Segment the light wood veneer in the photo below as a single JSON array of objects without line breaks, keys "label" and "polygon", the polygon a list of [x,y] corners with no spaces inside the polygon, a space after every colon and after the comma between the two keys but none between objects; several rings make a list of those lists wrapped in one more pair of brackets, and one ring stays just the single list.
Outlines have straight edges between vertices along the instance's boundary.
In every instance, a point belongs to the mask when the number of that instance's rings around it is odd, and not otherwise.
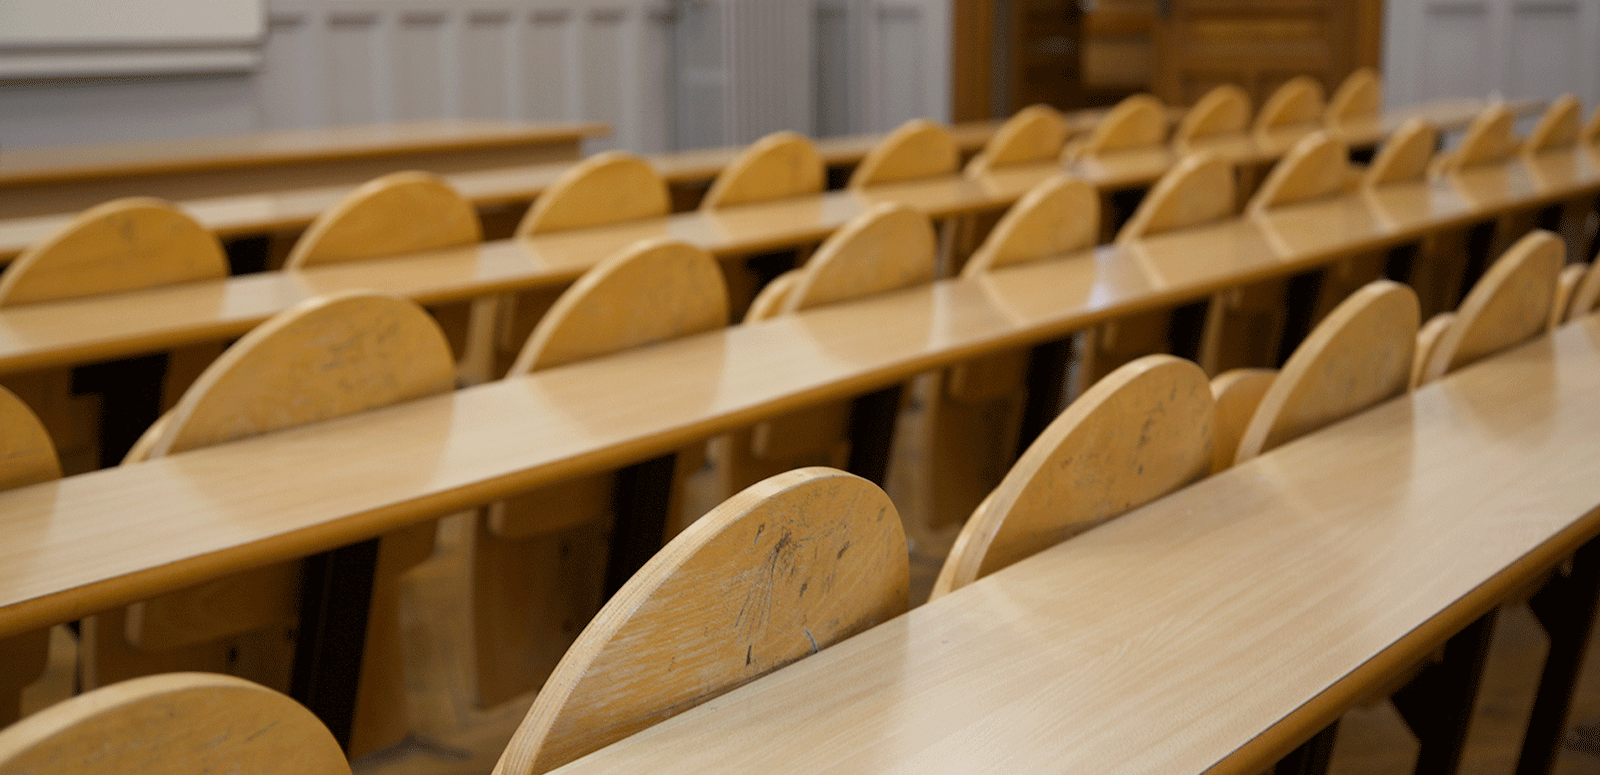
[{"label": "light wood veneer", "polygon": [[[1345,255],[1415,238],[1424,228],[1481,217],[1483,206],[1558,199],[1571,191],[1543,191],[1532,172],[1556,170],[1600,186],[1594,150],[1544,155],[1509,167],[1463,172],[1456,188],[1398,186],[1375,195],[1295,205],[1263,215],[987,273],[825,307],[555,369],[342,419],[0,494],[0,636],[93,613],[223,574],[309,554],[545,484],[642,460],[737,427],[804,407],[869,391],[966,359],[1062,336],[1109,319],[1205,296],[1222,288],[1293,272]],[[212,296],[165,296],[169,304],[212,314],[230,301],[214,289]],[[1471,206],[1456,192],[1478,192]],[[147,335],[158,343],[170,328]],[[288,487],[282,471],[296,472]]]},{"label": "light wood veneer", "polygon": [[805,660],[577,761],[559,772],[952,772],[1258,772],[1600,531],[1600,464],[1589,451],[1600,420],[1591,398],[1600,387],[1600,321],[1592,317],[1157,501]]},{"label": "light wood veneer", "polygon": [[[643,238],[678,238],[724,257],[819,240],[853,217],[880,202],[903,202],[936,218],[1005,205],[1060,168],[1045,164],[1004,169],[972,180],[958,176],[702,212],[408,256],[255,275],[0,311],[0,373],[104,360],[240,335],[264,319],[306,298],[353,289],[369,289],[407,297],[426,305],[570,282],[592,266]],[[1430,182],[1409,182],[1288,207],[1181,233],[1181,237],[1144,240],[1111,252],[1101,248],[1107,262],[1146,276],[1145,287],[1182,289],[1165,299],[1194,298],[1192,280],[1221,273],[1234,283],[1284,275],[1339,258],[1414,240],[1429,232],[1488,219],[1507,211],[1542,206],[1600,189],[1600,146],[1580,146],[1464,170]]]},{"label": "light wood veneer", "polygon": [[36,216],[77,210],[124,196],[151,196],[181,200],[330,185],[353,186],[374,177],[410,167],[448,174],[578,158],[582,139],[607,133],[605,125],[593,123],[535,123],[484,121],[426,121],[409,123],[302,130],[101,145],[8,150],[0,160],[0,217]]},{"label": "light wood veneer", "polygon": [[[254,191],[225,196],[183,196],[180,205],[221,238],[299,230],[346,195],[355,183],[317,186],[276,184]],[[447,173],[448,182],[480,208],[506,206],[535,199],[569,167],[571,162],[551,162]],[[677,185],[698,185],[708,183],[735,158],[742,148],[720,148],[652,155],[649,160],[668,182]],[[81,207],[67,213],[46,208],[0,218],[0,261],[7,261],[64,225]],[[1484,105],[1478,100],[1450,100],[1386,116],[1373,126],[1353,125],[1358,135],[1378,131],[1384,137],[1406,117],[1418,115],[1443,128],[1460,128]],[[1086,167],[1078,172],[1093,179],[1099,174],[1107,186],[1125,187],[1156,179],[1172,160],[1159,154],[1106,162],[1106,169]],[[818,151],[828,167],[857,163],[881,136],[863,135],[817,140]],[[996,121],[962,123],[950,129],[959,149],[968,153],[979,150],[1002,122]],[[1082,133],[1092,128],[1105,111],[1093,110],[1068,114],[1069,132]],[[1511,106],[1520,113],[1536,110],[1542,103],[1531,101]],[[108,189],[83,207],[118,195]],[[399,169],[398,159],[372,176]],[[128,195],[151,195],[149,191],[135,191]]]}]

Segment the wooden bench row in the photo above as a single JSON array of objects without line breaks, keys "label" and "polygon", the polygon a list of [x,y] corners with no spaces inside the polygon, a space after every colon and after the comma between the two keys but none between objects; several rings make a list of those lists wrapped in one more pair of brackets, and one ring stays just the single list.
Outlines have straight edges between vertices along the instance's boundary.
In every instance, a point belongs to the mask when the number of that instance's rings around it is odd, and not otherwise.
[{"label": "wooden bench row", "polygon": [[[368,261],[148,290],[138,295],[119,295],[0,310],[0,371],[13,372],[117,358],[212,339],[237,336],[278,311],[309,297],[364,287],[405,296],[430,305],[504,292],[566,284],[603,258],[642,238],[678,237],[718,255],[739,255],[820,240],[842,223],[880,202],[904,202],[936,218],[1006,206],[1033,185],[1060,171],[1052,165],[1031,165],[1008,172],[995,172],[974,180],[956,178],[888,185],[866,190],[830,193],[720,211],[673,216],[451,250],[405,256],[392,261]],[[1541,167],[1532,171],[1550,180],[1514,181],[1520,196],[1529,188],[1557,189],[1572,183]],[[1466,214],[1477,208],[1495,206],[1455,195],[1439,209]],[[1377,218],[1407,218],[1406,212],[1383,212],[1392,207],[1379,200]]]},{"label": "wooden bench row", "polygon": [[9,149],[0,161],[0,218],[15,218],[74,212],[114,198],[126,196],[156,196],[173,199],[264,193],[315,186],[351,185],[394,170],[416,167],[454,173],[577,159],[584,139],[607,134],[604,124],[584,122],[422,121],[374,126],[352,126],[82,146]]},{"label": "wooden bench row", "polygon": [[[618,594],[552,676],[501,764],[505,772],[543,772],[658,720],[660,706],[682,710],[904,609],[904,545],[893,507],[877,489],[857,478],[819,470],[793,472],[742,494],[672,543]],[[1216,412],[1202,371],[1171,356],[1153,356],[1118,370],[1052,423],[964,530],[935,590],[936,598],[1211,472]],[[1404,287],[1382,281],[1363,289],[1330,313],[1267,391],[1240,447],[1239,461],[1406,390],[1419,319],[1417,298]],[[1547,327],[1563,251],[1555,238],[1538,233],[1520,242],[1469,295],[1456,328],[1431,358],[1446,364],[1464,363]],[[56,731],[98,704],[84,700],[50,712],[18,729],[0,737],[0,757],[11,747],[20,755],[75,754],[81,730]],[[130,685],[119,693],[125,713],[170,712],[174,690],[194,695],[202,684],[251,704],[276,702],[225,679],[174,676]],[[759,628],[745,628],[748,606],[694,607],[693,598],[726,599],[728,578],[743,578],[764,607]],[[212,706],[211,725],[269,726],[277,717],[233,719]],[[1213,498],[1205,509],[1183,511],[1188,520],[1238,516]],[[1053,758],[1086,752],[1036,745],[1013,755]],[[1198,686],[1156,681],[1158,694],[1184,689],[1204,695],[1217,680]],[[1346,533],[1319,519],[1306,541]],[[1504,575],[1495,565],[1476,564],[1479,585]],[[189,755],[193,732],[176,732],[174,755]],[[1520,328],[1508,330],[1506,308],[1528,308]],[[971,717],[929,697],[922,698],[953,718]],[[1121,551],[1117,567],[1152,567]],[[790,710],[808,725],[818,723],[805,705]],[[793,732],[762,740],[782,747],[795,738]],[[736,568],[762,566],[769,572],[752,578]],[[882,594],[862,594],[862,584],[882,583]],[[955,756],[993,756],[992,748],[974,753],[963,748]],[[740,768],[749,763],[737,757],[718,764]],[[1389,435],[1406,436],[1412,428],[1390,426]],[[1286,547],[1270,542],[1262,550],[1282,553]],[[625,757],[636,744],[631,739],[619,746]],[[645,251],[635,263],[660,262]],[[707,640],[707,630],[736,636]],[[65,738],[33,742],[45,732]],[[704,614],[685,618],[684,606]],[[640,670],[661,678],[641,681]],[[984,671],[988,661],[964,669]]]},{"label": "wooden bench row", "polygon": [[[160,186],[108,188],[95,197],[74,199],[80,208],[118,196],[157,196],[173,200],[221,239],[296,234],[350,193],[351,184],[298,187],[282,183],[260,191],[194,199]],[[464,172],[438,171],[419,163],[409,167],[443,172],[446,180],[487,216],[495,210],[489,234],[503,236],[494,224],[507,220],[505,209],[515,216],[526,203],[539,197],[571,167],[569,161]],[[1409,118],[1419,118],[1446,131],[1461,128],[1486,105],[1482,100],[1443,101],[1375,116],[1344,116],[1336,124],[1355,146],[1373,145]],[[675,210],[699,201],[705,188],[736,159],[742,148],[723,148],[652,155],[646,158],[670,186]],[[1174,157],[1157,149],[1136,146],[1113,153],[1091,153],[1073,162],[1075,172],[1109,190],[1148,184],[1173,163]],[[1268,163],[1305,132],[1304,127],[1266,128],[1253,140],[1243,137],[1249,119],[1247,102],[1236,120],[1215,126],[1196,126],[1213,137],[1195,141],[1246,162]],[[74,216],[58,203],[34,202],[28,212],[0,212],[0,261],[8,261],[66,226]],[[881,135],[818,139],[816,148],[829,169],[850,168],[862,160]],[[987,146],[1001,125],[997,120],[951,126],[951,137],[962,154],[970,156]],[[1089,134],[1106,112],[1094,109],[1065,116],[1063,138]],[[1509,104],[1514,112],[1524,113],[1539,109],[1540,101],[1526,100]],[[1163,131],[1178,113],[1164,111],[1157,116]]]},{"label": "wooden bench row", "polygon": [[[10,280],[0,291],[0,306],[10,307],[25,351],[0,354],[1,370],[32,371],[50,363],[36,358],[68,357],[79,363],[128,356],[152,348],[144,334],[160,329],[163,337],[235,335],[299,297],[348,288],[381,288],[435,303],[459,300],[458,271],[474,274],[474,307],[434,308],[455,320],[447,326],[468,383],[500,374],[556,290],[586,267],[646,234],[679,234],[733,260],[751,252],[821,239],[850,216],[881,200],[905,201],[938,216],[972,213],[1009,204],[1028,186],[1058,171],[1054,149],[1065,135],[1059,118],[1031,108],[997,134],[975,177],[955,175],[957,142],[924,121],[895,132],[866,164],[855,194],[821,195],[821,155],[797,137],[758,142],[728,173],[765,181],[784,179],[759,167],[778,143],[800,143],[809,157],[779,161],[817,168],[807,185],[743,191],[719,183],[701,213],[666,218],[665,184],[641,161],[603,154],[568,171],[526,219],[523,232],[540,235],[520,242],[492,243],[471,254],[464,247],[477,239],[470,205],[440,180],[414,174],[388,176],[360,189],[325,214],[289,255],[289,264],[311,275],[272,273],[273,280],[191,282],[172,290],[181,297],[144,297],[142,310],[128,310],[123,296],[70,302],[53,310],[34,306],[97,290],[102,294],[143,288],[163,278],[134,268],[149,250],[168,250],[166,228],[138,227],[129,219],[146,205],[107,205],[84,213],[63,233],[32,249],[14,274],[37,274],[45,255],[76,273],[84,250],[99,255],[102,266],[131,261],[130,268],[102,272],[110,284],[59,283],[57,292],[22,294]],[[13,383],[45,414],[71,471],[81,471],[119,458],[136,429],[98,433],[90,399],[67,396],[65,388]],[[1122,139],[1165,136],[1165,112],[1133,99],[1110,113],[1106,130],[1092,134],[1084,158],[1097,159],[1101,145],[1113,156],[1149,154]],[[1200,142],[1254,163],[1257,140],[1230,140],[1229,126],[1212,121]],[[744,307],[761,277],[730,269],[736,312]],[[150,410],[121,405],[118,397],[107,397],[100,417],[154,418]],[[311,264],[356,263],[406,252],[406,267],[371,265],[312,270]],[[924,156],[936,146],[943,162],[907,168],[898,159]],[[448,266],[422,262],[428,248],[450,248]],[[246,308],[223,311],[217,320],[212,293]],[[1242,116],[1248,109],[1219,103],[1210,113]],[[545,289],[534,296],[495,298],[494,292]],[[167,381],[167,403],[183,388],[182,378]],[[1277,119],[1265,112],[1259,118],[1294,121],[1299,114],[1280,110]],[[1302,123],[1277,131],[1298,137],[1310,125]],[[167,282],[216,276],[190,273],[165,277]],[[531,250],[536,262],[531,275],[519,259]],[[496,275],[507,269],[520,276],[514,286]],[[934,175],[904,183],[881,183],[928,172]],[[252,300],[264,300],[270,307],[252,315]],[[64,384],[67,375],[58,372],[43,381]],[[391,281],[411,276],[416,282],[400,288]],[[629,191],[628,207],[620,207],[619,190]],[[1039,131],[1054,139],[1036,149]],[[420,278],[406,271],[420,266],[429,270]],[[1051,161],[1027,161],[1042,150]],[[600,217],[574,217],[577,212],[602,212]],[[340,278],[325,286],[317,276]],[[765,200],[772,204],[727,205]]]},{"label": "wooden bench row", "polygon": [[[830,398],[845,397],[979,354],[1059,336],[1140,309],[1196,298],[1228,286],[1320,265],[1342,255],[1418,239],[1430,229],[1464,223],[1504,209],[1557,201],[1592,184],[1539,193],[1529,170],[1582,171],[1588,150],[1575,150],[1511,162],[1507,167],[1464,171],[1449,185],[1481,183],[1484,206],[1417,215],[1409,225],[1382,221],[1392,213],[1367,207],[1385,196],[1340,197],[1255,217],[1159,236],[1074,257],[1020,266],[975,279],[946,281],[833,309],[824,308],[644,351],[476,388],[351,422],[339,432],[372,432],[374,453],[397,470],[415,470],[420,461],[461,459],[384,493],[351,491],[334,470],[312,470],[292,503],[236,522],[269,531],[236,546],[277,538],[254,548],[283,559],[379,532],[377,526],[471,505],[575,473],[581,465],[601,467],[637,460],[744,423]],[[181,481],[159,482],[174,473],[162,463],[65,479],[50,498],[7,494],[7,530],[21,530],[14,545],[31,554],[48,548],[20,538],[33,520],[71,522],[62,514],[100,512],[91,493],[172,491],[162,533],[190,536],[153,551],[170,559],[242,551],[210,543],[193,519],[212,520],[199,507]],[[137,567],[155,566],[152,577],[182,578],[181,567],[153,556],[150,561],[116,561],[83,568],[49,580],[7,580],[5,610],[17,628],[75,618],[45,602],[68,589],[92,589]],[[647,363],[678,387],[664,405],[642,413],[633,398],[580,384],[604,385]],[[512,436],[446,419],[457,402],[469,413],[529,423]],[[443,411],[438,434],[400,432],[410,446],[403,452],[382,441],[386,421],[399,430],[415,412],[417,428],[436,426],[422,416]],[[323,442],[309,429],[228,445],[227,449],[303,445],[306,450]],[[631,417],[638,423],[590,434],[564,416]],[[764,376],[748,392],[711,401],[724,375]],[[251,486],[251,471],[230,471],[231,488],[264,496],[279,489],[269,476]],[[343,517],[317,508],[312,492],[339,493]],[[1432,195],[1433,188],[1423,185],[1400,193],[1394,204]],[[142,593],[111,584],[101,590],[127,603]],[[269,508],[245,494],[227,510]],[[1284,255],[1274,248],[1295,241],[1298,252]],[[1194,258],[1209,253],[1222,259],[1209,265]],[[323,455],[296,453],[295,459],[317,460]],[[9,563],[15,573],[32,564]]]}]

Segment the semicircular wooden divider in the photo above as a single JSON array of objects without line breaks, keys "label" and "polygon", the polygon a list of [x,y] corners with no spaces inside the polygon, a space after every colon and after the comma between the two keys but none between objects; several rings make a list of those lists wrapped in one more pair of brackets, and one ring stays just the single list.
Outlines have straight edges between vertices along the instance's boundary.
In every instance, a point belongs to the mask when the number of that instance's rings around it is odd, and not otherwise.
[{"label": "semicircular wooden divider", "polygon": [[900,125],[881,140],[867,153],[852,174],[847,187],[853,189],[880,184],[952,173],[959,167],[959,151],[948,129],[925,119],[912,119]]},{"label": "semicircular wooden divider", "polygon": [[1184,115],[1174,131],[1173,143],[1181,149],[1186,145],[1202,138],[1243,133],[1249,127],[1251,106],[1248,94],[1240,87],[1234,84],[1224,84],[1213,88],[1200,98]]},{"label": "semicircular wooden divider", "polygon": [[1263,368],[1238,368],[1223,372],[1211,380],[1211,390],[1216,406],[1217,420],[1213,448],[1213,472],[1219,472],[1232,466],[1238,443],[1266,392],[1278,374],[1277,369]]},{"label": "semicircular wooden divider", "polygon": [[47,708],[0,732],[0,771],[38,775],[121,775],[138,772],[196,775],[224,772],[347,775],[351,770],[337,741],[318,718],[290,697],[236,677],[209,673],[170,673],[125,681],[77,696]]},{"label": "semicircular wooden divider", "polygon": [[[453,391],[454,367],[445,337],[428,313],[411,301],[363,290],[303,301],[254,328],[214,361],[139,446],[150,457],[160,457]],[[299,563],[280,563],[199,581],[198,585],[87,618],[83,628],[85,679],[89,685],[104,685],[127,677],[181,669],[227,670],[282,686],[293,645],[291,637],[298,614]],[[350,746],[358,754],[396,743],[412,731],[404,697],[398,597],[399,575],[431,555],[436,524],[425,521],[385,533],[380,539]]]},{"label": "semicircular wooden divider", "polygon": [[1060,112],[1046,105],[1031,105],[1020,110],[1002,125],[968,166],[968,171],[976,173],[999,167],[1053,159],[1059,154],[1068,137],[1068,125]]},{"label": "semicircular wooden divider", "polygon": [[154,198],[127,198],[108,202],[85,210],[46,239],[24,251],[0,276],[0,307],[130,291],[191,281],[224,278],[230,272],[222,246],[212,233],[174,205]]},{"label": "semicircular wooden divider", "polygon": [[1116,243],[1124,243],[1162,232],[1206,224],[1233,215],[1235,208],[1235,181],[1233,168],[1220,155],[1210,152],[1188,154],[1162,176],[1146,196],[1133,215],[1117,234]]},{"label": "semicircular wooden divider", "polygon": [[[0,385],[0,491],[60,479],[62,472],[53,444],[44,426],[30,408],[12,392]],[[48,656],[49,629],[43,629],[0,638],[0,702],[0,729],[20,716],[22,690],[37,679],[45,670]]]},{"label": "semicircular wooden divider", "polygon": [[1344,79],[1329,100],[1325,114],[1325,122],[1331,125],[1356,119],[1376,117],[1381,110],[1382,90],[1378,74],[1371,68],[1363,67],[1354,71]]},{"label": "semicircular wooden divider", "polygon": [[1442,157],[1443,171],[1449,172],[1500,161],[1515,153],[1519,145],[1514,134],[1514,116],[1504,105],[1496,104],[1487,107],[1477,115],[1469,125],[1455,149]]},{"label": "semicircular wooden divider", "polygon": [[640,157],[621,151],[607,151],[590,157],[568,169],[536,200],[517,228],[516,236],[521,237],[571,229],[591,227],[666,215],[670,209],[670,197],[666,182],[650,164]]},{"label": "semicircular wooden divider", "polygon": [[591,621],[543,686],[494,771],[500,775],[540,774],[716,697],[729,690],[905,612],[908,604],[908,556],[898,514],[884,492],[864,479],[830,468],[806,468],[771,477],[733,496],[675,538],[632,577]]},{"label": "semicircular wooden divider", "polygon": [[1093,246],[1098,232],[1100,203],[1097,190],[1082,180],[1066,175],[1059,175],[1037,184],[1004,214],[985,240],[963,268],[962,276],[971,277],[1001,267],[1033,261]]},{"label": "semicircular wooden divider", "polygon": [[1136,94],[1125,98],[1112,108],[1095,127],[1082,149],[1083,154],[1096,154],[1156,146],[1161,145],[1166,139],[1168,123],[1165,106],[1160,100],[1150,94]]},{"label": "semicircular wooden divider", "polygon": [[1237,465],[1278,446],[1403,393],[1408,389],[1420,318],[1419,302],[1410,287],[1381,279],[1364,286],[1336,307],[1292,354],[1263,396],[1240,440],[1233,461]]},{"label": "semicircular wooden divider", "polygon": [[1150,355],[1122,366],[1088,389],[1047,427],[1015,464],[998,488],[981,504],[963,528],[936,581],[933,594],[936,598],[1207,475],[1211,471],[1215,410],[1210,387],[1204,372],[1191,362],[1168,355]]},{"label": "semicircular wooden divider", "polygon": [[934,276],[935,238],[929,219],[919,211],[904,205],[883,203],[852,219],[826,240],[806,265],[802,275],[786,299],[783,310],[790,312],[902,288],[932,280]]},{"label": "semicircular wooden divider", "polygon": [[390,174],[368,181],[318,216],[295,244],[284,264],[289,268],[393,256],[399,254],[476,244],[483,238],[476,208],[443,178],[428,172],[409,171]]},{"label": "semicircular wooden divider", "polygon": [[1581,279],[1574,289],[1565,311],[1563,320],[1569,322],[1588,315],[1600,306],[1600,268],[1600,258],[1589,264]]},{"label": "semicircular wooden divider", "polygon": [[1533,153],[1569,146],[1578,142],[1582,128],[1581,105],[1575,96],[1569,93],[1561,95],[1551,102],[1524,142],[1523,148],[1528,152]]},{"label": "semicircular wooden divider", "polygon": [[1278,206],[1344,193],[1349,189],[1356,176],[1349,163],[1349,148],[1344,142],[1324,131],[1316,131],[1297,142],[1285,156],[1275,165],[1246,207],[1246,212],[1259,213]]},{"label": "semicircular wooden divider", "polygon": [[816,146],[808,137],[792,131],[779,131],[764,136],[746,148],[716,178],[700,203],[699,210],[710,210],[735,205],[821,193],[825,186],[825,167]]},{"label": "semicircular wooden divider", "polygon": [[728,306],[722,273],[716,259],[700,248],[678,240],[658,239],[641,242],[591,268],[561,296],[527,342],[510,374],[518,375],[670,339],[727,327]]},{"label": "semicircular wooden divider", "polygon": [[[605,471],[566,479],[513,495],[488,506],[474,529],[471,574],[476,678],[480,703],[488,707],[537,688],[583,622],[594,615],[603,599],[607,552],[614,519],[615,472]],[[704,250],[680,241],[660,239],[639,242],[593,267],[561,295],[532,332],[507,378],[726,327],[730,316],[723,274],[716,260]],[[702,467],[704,444],[697,443],[676,452],[663,530],[668,538],[700,515],[687,513],[682,495],[685,482]]]},{"label": "semicircular wooden divider", "polygon": [[1466,365],[1529,339],[1548,329],[1557,279],[1565,259],[1565,247],[1561,239],[1548,231],[1536,230],[1519,240],[1489,268],[1463,301],[1456,313],[1456,319],[1442,335],[1422,375],[1422,383],[1429,382]]},{"label": "semicircular wooden divider", "polygon": [[[94,295],[122,293],[176,284],[226,278],[230,269],[220,241],[208,230],[171,203],[151,198],[124,198],[84,210],[48,238],[26,249],[0,276],[0,307],[64,300]],[[102,466],[110,457],[97,430],[104,410],[100,397],[78,394],[70,368],[59,368],[6,375],[0,381],[23,397],[35,410],[50,433],[66,473],[82,473]],[[174,402],[197,374],[221,352],[221,343],[207,342],[170,350],[162,387],[162,407]]]},{"label": "semicircular wooden divider", "polygon": [[233,345],[207,369],[172,410],[164,425],[165,434],[150,447],[151,458],[351,414],[454,390],[453,368],[447,343],[431,317],[414,302],[371,292],[358,291],[307,300],[264,322]]},{"label": "semicircular wooden divider", "polygon": [[1365,185],[1376,186],[1425,178],[1438,142],[1438,131],[1418,117],[1406,121],[1382,144],[1369,166],[1364,178]]},{"label": "semicircular wooden divider", "polygon": [[1320,82],[1308,76],[1302,75],[1291,79],[1283,84],[1269,96],[1256,116],[1254,127],[1255,132],[1267,132],[1281,127],[1322,122],[1324,112],[1324,90]]}]

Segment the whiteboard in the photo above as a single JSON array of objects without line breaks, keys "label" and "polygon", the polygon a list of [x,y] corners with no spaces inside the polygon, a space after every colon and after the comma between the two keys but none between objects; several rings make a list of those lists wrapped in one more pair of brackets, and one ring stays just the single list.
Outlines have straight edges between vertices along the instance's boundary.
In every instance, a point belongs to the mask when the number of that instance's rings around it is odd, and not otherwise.
[{"label": "whiteboard", "polygon": [[31,48],[102,46],[106,47],[244,43],[260,41],[264,33],[264,12],[262,0],[0,0],[0,47]]}]

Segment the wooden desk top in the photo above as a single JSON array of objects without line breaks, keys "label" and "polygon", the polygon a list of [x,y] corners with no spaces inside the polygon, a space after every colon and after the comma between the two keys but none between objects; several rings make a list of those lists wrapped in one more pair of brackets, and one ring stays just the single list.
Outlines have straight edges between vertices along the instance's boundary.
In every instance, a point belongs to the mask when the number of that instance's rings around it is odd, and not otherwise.
[{"label": "wooden desk top", "polygon": [[[222,238],[301,229],[348,194],[352,186],[340,184],[305,187],[281,191],[188,199],[178,203],[208,229]],[[571,162],[561,161],[449,173],[444,176],[470,201],[481,208],[534,200],[571,166]],[[668,182],[676,184],[708,184],[744,149],[738,146],[652,155],[649,160]],[[64,226],[76,213],[56,213],[0,219],[0,262],[7,261]],[[826,165],[845,165],[857,163],[882,136],[874,134],[822,139],[817,144]],[[975,152],[981,148],[1002,122],[985,121],[960,124],[951,129],[962,152]],[[1095,118],[1104,111],[1084,112]],[[1089,118],[1077,118],[1079,124]]]},{"label": "wooden desk top", "polygon": [[702,213],[690,212],[613,226],[569,231],[382,260],[323,265],[302,270],[268,272],[144,291],[0,309],[0,374],[50,365],[91,362],[159,349],[185,341],[203,341],[240,335],[261,321],[303,299],[347,289],[362,288],[397,294],[425,303],[451,301],[504,291],[570,282],[595,264],[643,238],[672,237],[686,240],[723,257],[819,241],[857,215],[882,202],[903,202],[936,217],[1008,205],[1059,167],[1053,164],[1008,170],[977,180],[954,174],[934,180],[881,186],[865,192],[842,191]]},{"label": "wooden desk top", "polygon": [[93,179],[172,172],[297,164],[334,159],[394,156],[469,148],[491,148],[580,139],[608,134],[607,126],[597,123],[535,123],[491,121],[430,121],[398,124],[339,127],[90,146],[54,147],[0,151],[0,186],[89,178]]},{"label": "wooden desk top", "polygon": [[1185,489],[563,768],[559,772],[912,772],[987,773],[1050,772],[1140,773],[1259,772],[1332,719],[1600,531],[1600,460],[1591,453],[1600,427],[1600,320],[1593,317]]},{"label": "wooden desk top", "polygon": [[[328,185],[274,192],[189,199],[178,204],[221,238],[303,228],[350,191],[350,185]],[[536,199],[569,166],[571,162],[553,162],[446,174],[447,179],[480,208]],[[1122,188],[1146,184],[1158,178],[1176,159],[1169,151],[1137,151],[1081,166],[1076,172],[1102,188]],[[709,183],[743,148],[718,148],[652,155],[648,159],[669,182],[681,184]],[[1375,123],[1351,127],[1356,140],[1385,136],[1404,119],[1417,114],[1444,128],[1463,126],[1484,104],[1477,100],[1452,100],[1396,112]],[[7,261],[63,226],[74,214],[53,214],[0,218],[0,262]],[[826,165],[856,164],[882,135],[861,135],[818,140],[818,147]],[[1254,162],[1281,156],[1304,131],[1290,131],[1275,144],[1259,147],[1251,142],[1223,141],[1215,149]],[[978,151],[1002,122],[994,121],[961,123],[951,128],[963,153]],[[1068,114],[1075,131],[1088,131],[1105,111],[1089,110]],[[1530,101],[1513,105],[1521,111],[1543,103]]]},{"label": "wooden desk top", "polygon": [[[685,239],[722,256],[739,255],[819,239],[880,200],[904,202],[937,216],[1006,205],[1059,167],[1046,163],[1005,169],[976,180],[958,176],[875,188],[869,192],[844,191],[704,213],[686,213],[619,226],[580,230],[383,260],[319,266],[302,271],[271,272],[143,291],[0,310],[0,373],[105,360],[239,335],[273,314],[312,296],[363,288],[405,296],[423,303],[440,303],[505,291],[568,282],[602,259],[642,238],[669,236]],[[1479,168],[1441,181],[1392,185],[1376,195],[1361,193],[1283,208],[1268,215],[1180,233],[1183,237],[1146,240],[1128,251],[1128,256],[1155,268],[1157,280],[1170,278],[1181,286],[1217,267],[1191,258],[1195,245],[1266,276],[1286,272],[1284,261],[1309,266],[1360,250],[1402,243],[1431,230],[1481,219],[1510,208],[1555,202],[1575,192],[1600,189],[1600,147],[1556,152],[1502,166]],[[1168,243],[1180,245],[1171,261],[1149,255]]]},{"label": "wooden desk top", "polygon": [[[1330,127],[1307,125],[1280,129],[1265,133],[1205,138],[1187,146],[1182,152],[1210,150],[1233,164],[1242,166],[1270,164],[1287,154],[1297,142],[1317,129],[1327,129],[1354,148],[1371,148],[1380,144],[1410,118],[1420,118],[1444,132],[1463,128],[1487,105],[1483,100],[1463,99],[1442,101],[1388,112],[1376,118],[1349,122]],[[1069,166],[1071,171],[1102,190],[1111,190],[1151,185],[1181,158],[1180,151],[1169,146],[1103,154],[1078,160]],[[1523,100],[1506,104],[1514,114],[1528,114],[1544,108],[1544,100]]]},{"label": "wooden desk top", "polygon": [[[67,620],[191,584],[224,572],[302,556],[561,479],[636,462],[785,411],[860,394],[963,359],[1061,336],[1117,316],[1198,298],[1249,280],[1286,274],[1407,237],[1406,225],[1379,229],[1383,215],[1351,197],[1323,206],[1304,205],[1262,219],[1242,219],[1003,270],[972,280],[950,280],[575,364],[335,421],[0,494],[0,636]],[[188,297],[193,288],[160,291],[161,302],[186,314],[243,305],[246,284],[270,279],[245,277]],[[1409,198],[1440,206],[1414,214],[1418,224],[1470,218],[1445,191],[1416,187],[1380,197],[1380,205],[1400,207]],[[3,331],[12,342],[45,335],[7,317]],[[1575,153],[1540,158],[1540,164],[1575,166]],[[649,393],[627,390],[643,372],[651,374]],[[1518,181],[1532,176],[1491,169],[1484,173]],[[1277,245],[1291,242],[1303,254],[1280,255]],[[296,471],[296,487],[282,487],[284,470]],[[172,332],[154,328],[141,336],[153,341]],[[261,286],[263,297],[289,287]],[[1587,179],[1600,181],[1592,160]]]}]

